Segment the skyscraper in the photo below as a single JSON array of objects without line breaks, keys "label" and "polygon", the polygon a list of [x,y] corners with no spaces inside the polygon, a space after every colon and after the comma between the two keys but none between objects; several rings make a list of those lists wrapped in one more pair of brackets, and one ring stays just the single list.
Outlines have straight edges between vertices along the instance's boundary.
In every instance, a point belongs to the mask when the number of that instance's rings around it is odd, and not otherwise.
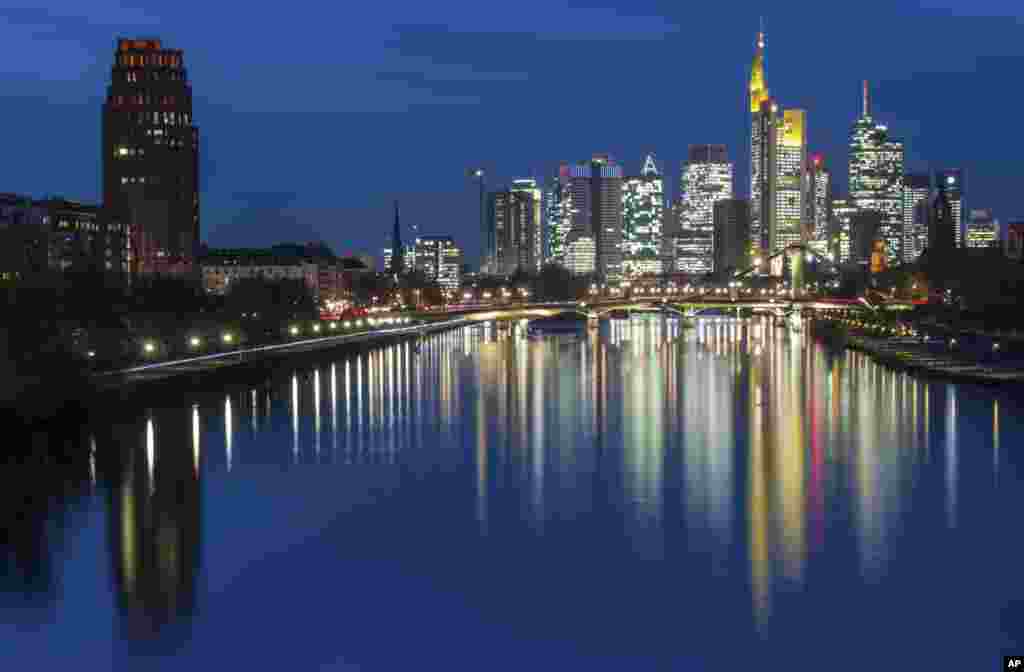
[{"label": "skyscraper", "polygon": [[130,264],[132,273],[182,273],[194,271],[200,240],[200,212],[198,180],[199,132],[192,119],[192,94],[181,50],[164,49],[159,39],[119,39],[106,100],[103,107],[102,141],[104,205],[110,215],[126,225],[130,241]]},{"label": "skyscraper", "polygon": [[622,188],[622,169],[607,155],[594,155],[592,159],[572,165],[563,164],[560,168],[560,180],[563,186],[563,199],[567,193],[571,203],[572,238],[591,237],[595,243],[596,273],[613,283],[621,278],[622,266],[622,231],[623,227]]},{"label": "skyscraper", "polygon": [[808,159],[805,177],[805,221],[810,229],[809,234],[810,242],[816,247],[818,252],[822,254],[826,253],[831,217],[832,189],[831,174],[825,163],[825,157],[821,154],[814,154]]},{"label": "skyscraper", "polygon": [[639,176],[625,179],[622,184],[623,212],[623,270],[625,275],[660,273],[662,269],[660,257],[665,215],[663,181],[652,155],[648,155]]},{"label": "skyscraper", "polygon": [[851,133],[849,167],[849,191],[852,204],[859,210],[873,210],[882,214],[879,235],[885,244],[887,257],[890,262],[903,259],[903,223],[904,219],[902,185],[904,169],[904,150],[901,142],[890,140],[886,126],[875,122],[871,116],[868,84],[865,80],[863,84],[863,103],[862,114],[853,124]]},{"label": "skyscraper", "polygon": [[733,198],[733,166],[728,160],[727,151],[725,145],[694,145],[689,148],[688,161],[683,165],[681,179],[682,208],[678,249],[677,269],[684,272],[701,274],[713,271],[714,206],[717,201]]},{"label": "skyscraper", "polygon": [[971,209],[967,223],[965,237],[966,248],[994,248],[999,246],[1000,241],[999,222],[994,217],[991,209]]},{"label": "skyscraper", "polygon": [[721,199],[714,203],[713,217],[714,221],[714,272],[722,277],[728,273],[745,269],[750,265],[749,252],[750,248],[749,235],[749,199]]},{"label": "skyscraper", "polygon": [[767,245],[765,238],[765,198],[768,187],[768,176],[769,142],[774,133],[776,105],[770,97],[765,77],[764,57],[765,35],[762,29],[758,35],[748,88],[751,118],[750,169],[750,191],[751,201],[750,212],[751,242],[753,247],[759,249]]},{"label": "skyscraper", "polygon": [[450,236],[422,236],[417,238],[415,246],[416,270],[422,272],[428,280],[435,281],[444,289],[456,289],[460,286],[461,275],[462,253]]},{"label": "skyscraper", "polygon": [[545,197],[545,221],[546,233],[544,259],[545,263],[565,264],[565,257],[567,240],[572,224],[570,191],[564,187],[557,173],[549,184]]},{"label": "skyscraper", "polygon": [[903,210],[903,262],[908,263],[914,262],[927,246],[927,219],[920,217],[917,205],[922,202],[927,201],[931,188],[929,175],[925,173],[904,174],[902,196]]},{"label": "skyscraper", "polygon": [[783,110],[781,118],[775,118],[773,132],[770,136],[768,193],[771,201],[766,212],[767,232],[767,248],[773,252],[792,244],[804,242],[807,236],[804,224],[805,209],[803,188],[805,183],[806,153],[806,112],[798,109]]},{"label": "skyscraper", "polygon": [[945,197],[951,208],[955,242],[956,247],[963,247],[963,204],[965,187],[964,182],[964,171],[960,169],[947,169],[935,171],[935,179],[936,189],[941,183]]},{"label": "skyscraper", "polygon": [[541,193],[534,179],[515,180],[509,189],[490,194],[490,228],[494,235],[494,247],[488,272],[499,275],[510,275],[518,271],[539,272],[542,260],[543,208]]},{"label": "skyscraper", "polygon": [[957,245],[953,210],[947,192],[947,181],[940,180],[936,183],[936,188],[928,203],[928,251],[941,255],[954,249]]}]

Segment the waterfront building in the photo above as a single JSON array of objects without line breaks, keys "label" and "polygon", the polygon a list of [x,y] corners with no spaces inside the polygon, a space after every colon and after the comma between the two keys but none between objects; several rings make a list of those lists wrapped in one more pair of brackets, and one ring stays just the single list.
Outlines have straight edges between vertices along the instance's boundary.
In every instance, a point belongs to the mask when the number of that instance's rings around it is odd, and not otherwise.
[{"label": "waterfront building", "polygon": [[104,206],[115,220],[127,227],[131,249],[129,261],[132,273],[193,273],[200,242],[199,133],[192,116],[192,91],[181,50],[166,49],[157,39],[119,39],[102,114],[102,158]]},{"label": "waterfront building", "polygon": [[564,266],[568,237],[572,227],[571,206],[571,193],[567,185],[563,185],[557,173],[550,183],[545,196],[545,221],[546,234],[544,263],[551,263]]},{"label": "waterfront building", "polygon": [[677,247],[677,270],[695,275],[713,272],[714,206],[717,201],[733,198],[733,166],[728,160],[727,151],[725,145],[694,145],[689,148],[688,160],[683,165],[681,179],[682,206]]},{"label": "waterfront building", "polygon": [[622,244],[623,222],[622,191],[623,170],[608,155],[596,154],[588,161],[583,161],[572,165],[564,164],[559,168],[559,175],[563,190],[563,198],[567,193],[571,203],[571,238],[591,237],[595,246],[595,272],[608,281],[615,282],[622,277]]},{"label": "waterfront building", "polygon": [[129,250],[125,224],[109,217],[109,213],[97,205],[82,203],[61,198],[33,199],[27,196],[12,194],[0,194],[0,279],[15,279],[38,273],[90,271],[123,274],[128,272]]},{"label": "waterfront building", "polygon": [[622,183],[623,225],[622,247],[623,259],[623,271],[626,276],[662,273],[661,254],[665,215],[663,180],[652,155],[647,155],[639,176],[626,178]]},{"label": "waterfront building", "polygon": [[733,272],[744,270],[750,266],[750,221],[750,200],[731,198],[716,201],[714,205],[713,218],[714,239],[713,245],[715,273],[724,278]]},{"label": "waterfront building", "polygon": [[941,184],[944,192],[945,198],[949,204],[952,216],[954,230],[955,244],[958,248],[963,246],[963,217],[964,209],[965,177],[963,169],[941,169],[935,172],[935,182],[936,188]]},{"label": "waterfront building", "polygon": [[930,177],[927,173],[904,174],[902,195],[903,219],[903,262],[908,263],[914,262],[927,246],[927,218],[921,219],[918,204],[927,201],[931,190]]},{"label": "waterfront building", "polygon": [[902,186],[904,171],[904,150],[902,142],[890,139],[887,126],[876,122],[871,116],[868,84],[865,80],[863,87],[862,114],[853,124],[851,132],[849,166],[849,195],[853,206],[859,210],[868,210],[880,213],[881,217],[879,235],[885,243],[889,263],[903,259],[904,219],[904,208]]},{"label": "waterfront building", "polygon": [[1000,240],[999,222],[994,217],[991,209],[972,209],[969,215],[966,228],[965,241],[967,248],[993,248],[999,246]]},{"label": "waterfront building", "polygon": [[221,295],[228,293],[234,283],[244,279],[260,279],[274,281],[290,279],[302,281],[314,295],[319,296],[321,287],[321,266],[333,265],[333,261],[307,252],[302,246],[285,244],[266,248],[209,248],[198,260],[204,289],[209,293]]}]

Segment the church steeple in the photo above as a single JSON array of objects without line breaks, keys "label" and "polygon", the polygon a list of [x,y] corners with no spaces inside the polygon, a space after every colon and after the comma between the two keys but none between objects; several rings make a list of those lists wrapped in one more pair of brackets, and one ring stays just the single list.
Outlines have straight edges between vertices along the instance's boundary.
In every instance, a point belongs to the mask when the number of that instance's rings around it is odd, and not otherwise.
[{"label": "church steeple", "polygon": [[390,272],[396,276],[402,274],[404,269],[404,247],[402,243],[399,216],[399,204],[397,200],[394,202],[395,212],[392,248],[391,265]]},{"label": "church steeple", "polygon": [[749,85],[750,107],[752,113],[759,111],[762,103],[769,98],[769,92],[765,81],[764,64],[765,32],[762,18],[756,46],[756,50],[752,66]]}]

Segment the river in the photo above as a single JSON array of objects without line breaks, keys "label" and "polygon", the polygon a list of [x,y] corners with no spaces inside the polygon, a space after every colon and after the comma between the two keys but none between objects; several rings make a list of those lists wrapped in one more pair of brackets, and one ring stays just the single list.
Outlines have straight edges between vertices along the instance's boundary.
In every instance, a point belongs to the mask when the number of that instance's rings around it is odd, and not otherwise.
[{"label": "river", "polygon": [[672,318],[606,320],[582,337],[526,338],[524,328],[470,327],[348,355],[276,374],[261,385],[197,391],[180,399],[162,400],[143,415],[112,416],[75,431],[34,436],[36,446],[71,458],[4,466],[4,577],[0,589],[0,669],[585,670],[868,669],[998,669],[1003,653],[1024,653],[1024,578],[1019,570],[1024,434],[1020,400],[998,390],[921,379],[880,366],[861,353],[829,351],[803,334],[761,320],[705,319],[686,331]]}]

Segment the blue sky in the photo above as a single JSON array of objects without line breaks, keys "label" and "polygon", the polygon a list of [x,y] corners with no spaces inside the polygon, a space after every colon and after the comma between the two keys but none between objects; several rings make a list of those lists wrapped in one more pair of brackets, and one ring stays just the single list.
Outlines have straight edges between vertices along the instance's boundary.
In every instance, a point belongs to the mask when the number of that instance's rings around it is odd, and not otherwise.
[{"label": "blue sky", "polygon": [[931,2],[787,3],[767,11],[752,3],[613,2],[609,0],[488,2],[264,3],[62,1],[36,5],[5,4],[0,10],[0,88],[4,111],[0,191],[98,200],[100,189],[100,111],[117,36],[155,36],[184,51],[195,93],[194,115],[202,134],[203,237],[214,245],[261,245],[286,240],[324,239],[340,252],[377,251],[390,232],[392,200],[401,199],[404,219],[427,233],[452,233],[474,260],[479,248],[477,199],[464,176],[468,165],[485,165],[495,186],[517,177],[549,175],[559,160],[577,160],[606,151],[636,171],[646,151],[654,151],[677,192],[679,165],[691,143],[725,143],[735,163],[738,192],[746,193],[746,80],[760,14],[766,14],[768,87],[783,106],[807,108],[811,149],[823,151],[839,182],[844,184],[848,129],[859,108],[860,80],[872,81],[874,114],[906,143],[909,169],[961,166],[967,169],[968,207],[993,207],[1001,220],[1024,216],[1016,194],[1024,184],[1024,140],[1017,130],[1024,99],[1019,83],[1024,66],[1024,27],[1019,2]]}]

